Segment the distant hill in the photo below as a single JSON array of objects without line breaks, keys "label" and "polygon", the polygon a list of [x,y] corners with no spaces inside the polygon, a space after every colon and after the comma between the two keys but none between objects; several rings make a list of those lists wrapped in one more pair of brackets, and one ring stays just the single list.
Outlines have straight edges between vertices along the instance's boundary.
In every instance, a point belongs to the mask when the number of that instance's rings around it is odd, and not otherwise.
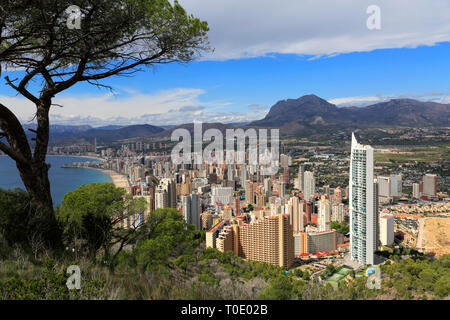
[{"label": "distant hill", "polygon": [[[98,143],[102,143],[134,138],[145,138],[152,137],[153,135],[164,131],[164,129],[162,128],[146,124],[142,125],[122,126],[110,126],[95,128],[88,126],[73,126],[51,125],[50,128],[50,144],[64,144],[75,143],[83,141],[93,143],[96,138]],[[24,127],[29,138],[30,139],[36,136],[35,134],[27,129],[35,129],[36,125],[33,124],[29,125],[25,124]]]},{"label": "distant hill", "polygon": [[[166,139],[170,139],[173,132],[177,129],[185,129],[189,131],[192,138],[194,135],[194,125],[195,124],[191,123],[189,124],[185,124],[177,126],[156,134],[153,136],[156,138]],[[203,123],[202,126],[202,133],[209,129],[219,129],[224,135],[226,130],[227,129],[232,129],[236,128],[236,126],[231,124],[215,123]]]},{"label": "distant hill", "polygon": [[[203,123],[203,132],[212,128],[218,129],[224,134],[227,129],[244,128],[279,128],[282,135],[300,135],[304,136],[332,134],[338,132],[348,132],[359,129],[381,128],[397,126],[406,127],[450,126],[450,104],[442,104],[431,102],[425,102],[409,99],[396,99],[364,107],[345,107],[341,108],[315,95],[308,95],[295,99],[288,99],[277,102],[270,110],[264,119],[248,123],[235,124]],[[195,126],[191,123],[177,126],[167,126],[159,127],[146,124],[142,125],[122,126],[112,125],[96,128],[88,125],[76,126],[50,125],[50,143],[62,144],[75,143],[83,141],[93,143],[96,137],[98,143],[103,143],[134,138],[146,138],[153,137],[163,139],[170,139],[172,132],[179,128],[185,128],[193,135]],[[30,139],[36,135],[26,129],[36,129],[36,124],[23,124]]]},{"label": "distant hill", "polygon": [[412,127],[435,126],[450,126],[450,105],[431,102],[425,102],[409,99],[396,99],[361,108],[355,107],[340,108],[315,95],[309,95],[296,99],[281,100],[275,104],[264,119],[250,123],[249,126],[260,127],[274,127],[279,128],[282,135],[305,135],[327,133],[337,130],[350,130],[367,127],[380,127],[399,126]]}]

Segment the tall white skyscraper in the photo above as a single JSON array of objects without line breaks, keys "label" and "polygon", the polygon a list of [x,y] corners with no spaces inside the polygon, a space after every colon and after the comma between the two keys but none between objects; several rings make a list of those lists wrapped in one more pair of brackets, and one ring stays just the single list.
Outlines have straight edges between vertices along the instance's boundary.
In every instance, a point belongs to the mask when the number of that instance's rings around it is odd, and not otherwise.
[{"label": "tall white skyscraper", "polygon": [[352,133],[351,156],[350,160],[349,199],[350,203],[349,207],[350,215],[350,249],[352,259],[357,261],[362,264],[374,264],[374,253],[377,249],[378,235],[378,188],[374,181],[374,150],[371,146],[359,144]]},{"label": "tall white skyscraper", "polygon": [[314,197],[315,191],[315,179],[313,173],[314,172],[306,171],[304,174],[304,198],[306,201],[310,201]]},{"label": "tall white skyscraper", "polygon": [[188,224],[192,224],[196,226],[197,226],[198,230],[201,230],[201,223],[200,214],[201,209],[200,198],[198,194],[190,194],[190,195],[182,197],[182,209],[185,220]]}]

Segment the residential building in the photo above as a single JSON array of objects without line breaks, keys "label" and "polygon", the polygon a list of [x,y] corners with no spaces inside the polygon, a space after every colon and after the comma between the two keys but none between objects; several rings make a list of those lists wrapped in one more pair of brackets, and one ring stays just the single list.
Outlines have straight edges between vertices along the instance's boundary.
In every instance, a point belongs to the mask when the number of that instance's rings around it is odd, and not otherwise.
[{"label": "residential building", "polygon": [[189,224],[195,225],[198,229],[199,230],[201,230],[201,219],[200,221],[201,205],[200,198],[198,194],[190,194],[192,195],[184,196],[182,198],[182,210],[185,221]]},{"label": "residential building", "polygon": [[323,198],[319,201],[318,214],[318,228],[319,232],[329,230],[331,229],[331,205],[329,200],[324,197],[321,197]]},{"label": "residential building", "polygon": [[294,261],[294,239],[291,225],[289,222],[289,216],[285,214],[271,216],[255,220],[249,223],[244,223],[237,219],[233,220],[231,226],[223,229],[217,239],[217,248],[222,251],[232,251],[237,255],[245,259],[273,264],[274,265],[287,268],[291,267]]},{"label": "residential building", "polygon": [[393,243],[394,241],[394,216],[389,214],[385,214],[380,217],[380,239],[381,245],[389,245]]},{"label": "residential building", "polygon": [[434,174],[427,174],[423,176],[423,196],[428,197],[436,197],[437,193],[437,176]]},{"label": "residential building", "polygon": [[376,183],[374,183],[374,150],[371,146],[359,144],[352,133],[350,168],[349,191],[350,195],[349,199],[350,203],[349,209],[350,217],[350,250],[352,259],[362,264],[374,264],[375,255],[374,254],[377,249],[378,231],[378,188]]},{"label": "residential building", "polygon": [[313,173],[314,172],[306,171],[304,174],[304,198],[306,201],[310,201],[314,199],[315,191],[315,179]]}]

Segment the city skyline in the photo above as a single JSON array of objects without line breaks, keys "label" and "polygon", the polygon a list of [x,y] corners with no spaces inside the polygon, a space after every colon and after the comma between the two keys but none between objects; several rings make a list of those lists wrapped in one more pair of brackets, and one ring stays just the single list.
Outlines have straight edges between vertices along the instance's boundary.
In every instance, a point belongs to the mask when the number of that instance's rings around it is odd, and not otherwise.
[{"label": "city skyline", "polygon": [[[445,70],[450,70],[449,3],[441,0],[435,1],[431,5],[413,1],[416,5],[379,1],[382,22],[380,30],[369,30],[366,26],[368,1],[350,1],[338,6],[330,1],[323,3],[283,1],[283,5],[265,12],[264,8],[270,7],[270,1],[259,1],[256,7],[253,1],[238,4],[243,8],[237,16],[232,8],[233,1],[223,5],[220,16],[215,12],[216,8],[204,0],[181,1],[187,10],[208,21],[210,26],[210,41],[214,51],[187,65],[183,64],[164,65],[147,69],[131,78],[116,77],[105,80],[104,84],[114,88],[115,94],[82,83],[55,97],[55,103],[65,107],[51,110],[51,123],[101,126],[110,124],[123,125],[132,124],[175,125],[200,120],[207,122],[239,123],[262,119],[273,104],[280,100],[315,94],[339,106],[362,106],[397,98],[409,98],[450,104],[450,87]],[[33,117],[32,107],[24,98],[16,96],[16,92],[6,85],[0,87],[0,99],[6,104],[25,122]],[[3,69],[3,75],[13,78],[22,76],[24,71]],[[32,93],[40,89],[37,82],[29,84],[28,88]]]}]

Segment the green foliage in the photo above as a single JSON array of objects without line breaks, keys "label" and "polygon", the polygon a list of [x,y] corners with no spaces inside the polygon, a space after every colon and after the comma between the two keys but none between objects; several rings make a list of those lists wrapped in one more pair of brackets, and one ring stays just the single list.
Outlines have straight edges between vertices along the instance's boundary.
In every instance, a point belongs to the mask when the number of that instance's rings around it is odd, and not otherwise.
[{"label": "green foliage", "polygon": [[300,268],[298,268],[294,270],[293,275],[297,277],[302,278],[304,273]]},{"label": "green foliage", "polygon": [[[94,1],[78,0],[51,0],[47,1],[7,0],[2,6],[6,13],[5,28],[10,31],[8,41],[1,41],[0,57],[11,59],[13,63],[20,63],[12,58],[27,53],[37,61],[44,60],[48,51],[52,52],[52,66],[57,66],[66,71],[72,71],[72,65],[78,65],[85,56],[91,76],[95,70],[104,72],[111,68],[118,69],[115,60],[122,60],[121,67],[147,59],[151,62],[191,61],[198,52],[206,49],[208,23],[188,14],[176,0],[173,4],[166,0],[151,1],[145,0],[98,0]],[[65,26],[69,15],[63,13],[71,5],[77,5],[82,11],[81,29],[70,29]],[[85,81],[94,79],[75,79]],[[140,51],[135,51],[138,44]],[[51,72],[52,76],[57,72]],[[22,10],[26,6],[27,10]]]},{"label": "green foliage", "polygon": [[199,281],[211,287],[215,287],[219,285],[220,281],[220,279],[217,279],[208,268],[205,268],[202,273],[198,275],[198,281]]},{"label": "green foliage", "polygon": [[116,188],[114,184],[110,183],[95,183],[81,186],[74,191],[65,195],[62,203],[57,209],[57,218],[62,227],[64,241],[67,246],[78,247],[77,243],[85,243],[81,249],[87,249],[92,258],[101,247],[108,251],[113,237],[114,225],[137,213],[144,213],[145,207],[140,200],[135,200],[131,197],[127,195],[125,190],[121,188]]},{"label": "green foliage", "polygon": [[91,299],[105,299],[106,297],[102,294],[105,283],[105,279],[95,279],[83,278],[82,283],[81,290],[69,290],[66,285],[68,276],[65,271],[67,266],[59,267],[59,272],[55,261],[45,257],[39,265],[33,267],[33,273],[31,277],[18,275],[17,270],[11,270],[8,275],[0,275],[0,298],[11,300],[46,300]]},{"label": "green foliage", "polygon": [[8,245],[19,244],[24,245],[28,245],[27,231],[29,231],[29,219],[31,207],[30,198],[27,193],[19,189],[11,190],[6,190],[0,189],[0,236],[2,236]]},{"label": "green foliage", "polygon": [[[181,255],[182,253],[187,254],[192,253],[195,248],[200,244],[201,234],[193,225],[187,225],[180,213],[174,209],[158,209],[150,214],[147,222],[140,232],[143,234],[144,239],[140,241],[134,253],[138,266],[143,270],[158,270],[166,268],[169,264],[169,258],[175,258]],[[178,263],[182,263],[179,259]]]},{"label": "green foliage", "polygon": [[450,274],[449,267],[450,255],[445,255],[436,260],[428,259],[420,257],[405,259],[398,263],[382,266],[382,272],[387,275],[389,280],[386,280],[390,287],[394,288],[399,295],[404,299],[419,298],[425,293],[432,294],[442,298],[450,295]]},{"label": "green foliage", "polygon": [[332,265],[328,265],[323,273],[322,274],[321,273],[322,279],[326,279],[335,273],[340,271],[339,270],[343,267],[336,268],[336,267]]},{"label": "green foliage", "polygon": [[270,281],[268,286],[260,293],[259,298],[266,300],[287,300],[296,299],[301,291],[304,284],[301,282],[293,280],[290,276],[285,275],[280,277],[272,278]]},{"label": "green foliage", "polygon": [[343,234],[347,234],[349,231],[349,226],[348,222],[344,220],[342,223],[337,222],[335,221],[331,222],[331,228],[336,230],[338,232]]},{"label": "green foliage", "polygon": [[[439,259],[430,259],[403,248],[394,249],[389,255],[403,255],[408,252],[412,258],[400,260],[396,263],[382,265],[382,290],[367,289],[365,277],[339,281],[335,290],[329,283],[310,279],[310,271],[295,269],[290,271],[274,265],[241,259],[232,252],[222,253],[216,249],[204,248],[204,234],[191,225],[187,225],[180,213],[174,209],[161,209],[151,212],[145,224],[133,232],[133,242],[126,249],[117,252],[114,269],[99,260],[86,260],[82,266],[82,291],[70,291],[65,287],[68,276],[65,272],[68,265],[81,263],[68,254],[52,260],[47,258],[30,260],[26,252],[20,252],[12,248],[6,253],[7,259],[0,262],[0,296],[9,299],[202,299],[274,299],[278,300],[303,299],[375,299],[382,293],[392,295],[394,299],[420,299],[447,298],[450,290],[449,268],[450,264],[450,255],[443,256]],[[124,211],[137,212],[142,209],[141,203],[133,203],[122,191],[108,184],[95,184],[90,187],[83,187],[67,195],[58,211],[61,224],[77,236],[86,237],[88,242],[95,238],[86,235],[96,230],[97,217],[105,217],[105,221],[112,221]],[[324,280],[341,269],[329,264],[321,275]],[[115,240],[116,229],[104,244],[109,245]],[[12,208],[20,197],[16,195],[8,200]],[[91,220],[83,219],[88,214]],[[85,226],[88,221],[92,226]]]}]

